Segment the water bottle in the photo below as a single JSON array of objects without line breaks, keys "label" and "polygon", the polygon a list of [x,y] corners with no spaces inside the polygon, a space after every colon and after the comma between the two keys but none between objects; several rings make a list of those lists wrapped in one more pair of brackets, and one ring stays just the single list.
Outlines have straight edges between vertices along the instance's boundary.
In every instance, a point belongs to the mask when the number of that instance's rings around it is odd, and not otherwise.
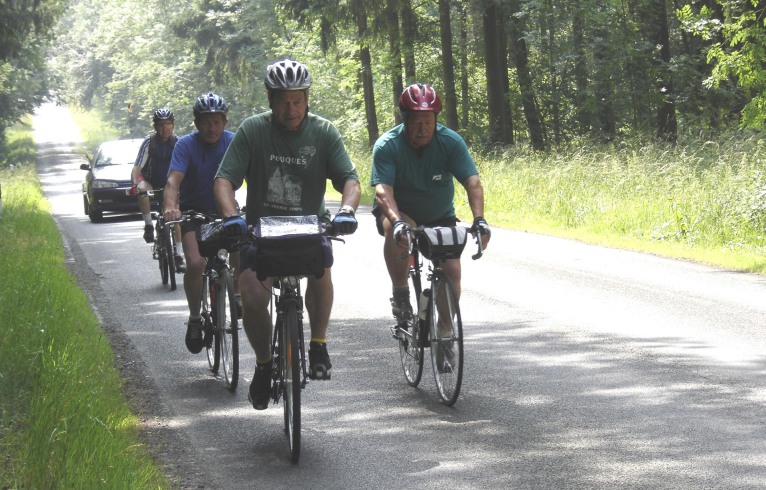
[{"label": "water bottle", "polygon": [[418,318],[423,321],[427,320],[426,319],[427,313],[428,302],[430,295],[430,290],[426,289],[421,292],[418,304]]}]

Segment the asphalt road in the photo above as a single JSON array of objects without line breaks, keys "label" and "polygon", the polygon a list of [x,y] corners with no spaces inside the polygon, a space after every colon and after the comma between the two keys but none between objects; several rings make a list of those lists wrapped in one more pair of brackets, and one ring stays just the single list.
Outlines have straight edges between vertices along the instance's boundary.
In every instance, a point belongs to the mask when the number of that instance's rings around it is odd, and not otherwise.
[{"label": "asphalt road", "polygon": [[83,213],[80,184],[84,176],[71,146],[79,138],[65,109],[45,106],[34,119],[41,178],[75,270],[106,330],[118,332],[129,348],[119,351],[145,376],[155,403],[147,403],[149,425],[163,430],[168,447],[161,451],[164,464],[188,476],[179,486],[215,488],[634,488],[761,488],[766,486],[766,356],[766,278],[531,234],[495,229],[489,250],[479,262],[465,256],[462,301],[466,354],[463,393],[453,409],[440,405],[428,364],[419,389],[408,387],[400,370],[397,347],[390,335],[389,283],[381,257],[382,244],[368,211],[361,210],[359,231],[336,249],[336,297],[329,339],[334,370],[331,382],[311,382],[304,392],[302,454],[298,466],[287,461],[280,406],[256,413],[246,401],[255,356],[245,342],[241,355],[243,378],[235,395],[208,373],[204,354],[190,355],[184,347],[186,308],[183,292],[163,289],[149,246],[141,239],[142,223],[137,217],[108,217],[104,223],[93,225]]}]

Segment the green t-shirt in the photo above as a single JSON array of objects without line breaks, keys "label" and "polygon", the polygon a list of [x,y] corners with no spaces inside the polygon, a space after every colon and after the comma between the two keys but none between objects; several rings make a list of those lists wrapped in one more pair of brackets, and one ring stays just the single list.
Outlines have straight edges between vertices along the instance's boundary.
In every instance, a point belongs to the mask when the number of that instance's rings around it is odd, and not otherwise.
[{"label": "green t-shirt", "polygon": [[454,202],[454,176],[462,185],[471,176],[479,173],[463,139],[454,131],[438,123],[434,137],[424,149],[416,152],[405,140],[403,123],[382,135],[376,142],[373,148],[373,163],[371,175],[371,185],[384,184],[392,186],[397,207],[420,224],[436,222],[455,217]]},{"label": "green t-shirt", "polygon": [[331,180],[333,187],[341,193],[347,180],[360,180],[338,131],[329,121],[309,112],[298,131],[287,131],[275,125],[271,110],[245,119],[238,129],[223,159],[216,176],[228,179],[237,190],[245,180],[247,184],[247,221],[253,225],[260,216],[290,216],[316,214],[328,222],[331,214],[326,208],[324,198],[327,180]]}]

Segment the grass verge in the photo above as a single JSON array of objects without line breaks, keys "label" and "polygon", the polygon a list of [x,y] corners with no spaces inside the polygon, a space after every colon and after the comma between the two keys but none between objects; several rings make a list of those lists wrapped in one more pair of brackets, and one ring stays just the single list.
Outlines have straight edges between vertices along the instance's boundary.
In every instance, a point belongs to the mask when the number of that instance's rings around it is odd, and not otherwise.
[{"label": "grass verge", "polygon": [[25,156],[16,160],[12,169],[4,164],[0,168],[4,204],[0,224],[0,323],[3,327],[3,339],[0,346],[0,444],[3,450],[3,461],[0,465],[0,488],[168,488],[169,483],[139,440],[139,421],[131,412],[122,392],[122,381],[115,367],[112,351],[86,298],[65,266],[61,238],[41,189],[34,167],[34,148],[28,125],[9,133],[9,146],[17,149],[16,154]]}]

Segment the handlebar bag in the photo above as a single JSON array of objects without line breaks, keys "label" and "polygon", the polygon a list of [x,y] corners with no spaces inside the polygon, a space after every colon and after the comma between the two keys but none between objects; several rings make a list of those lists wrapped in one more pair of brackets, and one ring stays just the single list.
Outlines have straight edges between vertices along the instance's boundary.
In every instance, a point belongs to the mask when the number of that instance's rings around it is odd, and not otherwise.
[{"label": "handlebar bag", "polygon": [[225,249],[231,252],[235,244],[233,239],[224,235],[223,226],[221,219],[213,222],[203,224],[197,228],[196,235],[200,255],[204,257],[214,257],[220,249]]},{"label": "handlebar bag", "polygon": [[255,228],[255,270],[260,281],[270,277],[301,276],[314,276],[318,278],[323,276],[326,267],[332,266],[332,253],[328,242],[322,231],[322,224],[317,215],[311,216],[276,216],[260,218]]},{"label": "handlebar bag", "polygon": [[426,258],[431,260],[459,259],[467,242],[467,229],[462,226],[440,226],[438,227],[426,227],[422,229],[422,233],[418,234],[417,244],[421,254]]}]

